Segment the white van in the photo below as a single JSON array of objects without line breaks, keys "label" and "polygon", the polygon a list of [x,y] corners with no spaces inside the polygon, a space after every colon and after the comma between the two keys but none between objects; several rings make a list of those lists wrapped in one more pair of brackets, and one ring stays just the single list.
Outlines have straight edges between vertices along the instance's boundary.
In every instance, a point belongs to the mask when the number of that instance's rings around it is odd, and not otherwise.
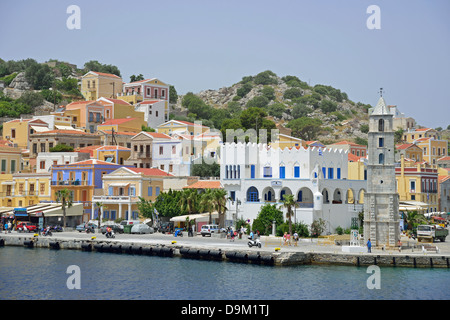
[{"label": "white van", "polygon": [[203,225],[201,228],[201,234],[203,237],[207,235],[211,236],[212,233],[218,233],[219,231],[219,226],[214,224],[210,224],[212,225]]},{"label": "white van", "polygon": [[120,228],[121,226],[122,230],[125,225],[131,225],[138,224],[142,223],[138,220],[122,220],[120,223]]}]

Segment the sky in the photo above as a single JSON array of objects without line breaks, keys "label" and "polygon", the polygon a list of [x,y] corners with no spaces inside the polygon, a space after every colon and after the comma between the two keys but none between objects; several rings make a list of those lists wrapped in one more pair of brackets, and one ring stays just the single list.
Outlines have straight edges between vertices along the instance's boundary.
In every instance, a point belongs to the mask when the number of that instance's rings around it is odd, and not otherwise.
[{"label": "sky", "polygon": [[[174,86],[179,94],[231,86],[245,77],[270,69],[279,76],[294,75],[311,85],[320,84],[329,85],[346,92],[352,101],[375,105],[382,87],[387,105],[397,105],[400,111],[415,119],[419,125],[435,128],[450,126],[450,100],[448,94],[450,83],[450,0],[400,0],[392,1],[370,0],[280,0],[276,1],[256,0],[193,0],[135,1],[19,0],[0,0],[0,57],[4,60],[17,60],[31,58],[43,62],[53,59],[70,62],[82,68],[85,62],[93,60],[118,66],[126,83],[131,75],[143,74],[145,78],[155,77]],[[66,9],[72,5],[79,6],[80,29],[68,29],[67,20],[72,21],[73,12]],[[378,29],[368,28],[368,22],[378,24]],[[378,13],[367,9],[372,5],[378,6]]]}]

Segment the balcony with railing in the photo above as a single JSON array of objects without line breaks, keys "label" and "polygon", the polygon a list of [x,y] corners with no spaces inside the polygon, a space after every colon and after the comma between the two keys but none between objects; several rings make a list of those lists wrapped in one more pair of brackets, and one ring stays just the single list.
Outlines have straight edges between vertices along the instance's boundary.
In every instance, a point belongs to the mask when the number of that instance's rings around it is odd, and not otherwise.
[{"label": "balcony with railing", "polygon": [[139,201],[139,197],[134,195],[104,195],[102,196],[93,196],[92,199],[93,202],[100,202],[110,204],[130,203],[134,203]]},{"label": "balcony with railing", "polygon": [[87,180],[52,180],[51,182],[51,186],[85,186],[89,185]]}]

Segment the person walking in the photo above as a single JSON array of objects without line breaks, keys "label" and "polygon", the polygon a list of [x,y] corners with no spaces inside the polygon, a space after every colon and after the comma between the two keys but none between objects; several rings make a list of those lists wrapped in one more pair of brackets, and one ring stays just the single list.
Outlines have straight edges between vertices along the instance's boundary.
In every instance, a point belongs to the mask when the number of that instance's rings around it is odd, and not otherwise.
[{"label": "person walking", "polygon": [[368,252],[369,253],[371,253],[371,242],[369,237],[367,244]]}]

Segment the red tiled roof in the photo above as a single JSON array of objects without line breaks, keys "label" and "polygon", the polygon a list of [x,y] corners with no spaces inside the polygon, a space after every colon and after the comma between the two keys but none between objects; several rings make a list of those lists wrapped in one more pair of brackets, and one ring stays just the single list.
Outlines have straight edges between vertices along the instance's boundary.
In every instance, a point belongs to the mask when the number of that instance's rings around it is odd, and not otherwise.
[{"label": "red tiled roof", "polygon": [[412,146],[414,146],[414,144],[410,143],[408,144],[402,144],[396,145],[396,147],[399,151],[400,150],[406,149]]},{"label": "red tiled roof", "polygon": [[447,156],[437,159],[437,161],[450,161],[450,156]]},{"label": "red tiled roof", "polygon": [[116,99],[110,98],[102,97],[98,99],[97,102],[102,103],[107,103],[106,101],[102,100],[99,101],[99,99],[103,98],[104,99],[110,102],[110,103],[117,104],[128,105],[132,105],[126,101],[120,99]]},{"label": "red tiled roof", "polygon": [[71,163],[68,165],[77,165],[94,164],[108,165],[117,166],[121,166],[123,165],[118,165],[113,163],[100,160],[96,159],[91,159],[87,160]]},{"label": "red tiled roof", "polygon": [[100,145],[96,145],[94,146],[89,146],[81,148],[77,148],[77,152],[88,153],[89,153],[92,158],[93,155],[93,150],[95,150],[99,148],[99,147],[103,147]]},{"label": "red tiled roof", "polygon": [[130,170],[137,173],[143,173],[144,175],[151,176],[173,176],[173,175],[161,170],[157,168],[127,168]]},{"label": "red tiled roof", "polygon": [[450,179],[450,176],[445,176],[439,175],[438,178],[438,182],[441,183],[449,179]]},{"label": "red tiled roof", "polygon": [[427,131],[432,129],[430,128],[420,128],[418,129],[414,130],[416,131]]},{"label": "red tiled roof", "polygon": [[93,71],[89,71],[91,72],[102,76],[112,77],[120,79],[122,78],[114,74],[105,73]]},{"label": "red tiled roof", "polygon": [[162,133],[155,132],[151,132],[141,131],[141,133],[143,132],[144,134],[149,135],[155,138],[169,139],[173,139],[171,137],[166,134]]},{"label": "red tiled roof", "polygon": [[161,101],[159,100],[146,100],[139,103],[140,104],[151,104],[156,103]]},{"label": "red tiled roof", "polygon": [[351,153],[348,153],[348,161],[351,162],[357,162],[362,158],[361,156],[357,156]]},{"label": "red tiled roof", "polygon": [[221,189],[222,187],[220,180],[200,180],[188,186],[183,187],[183,189]]}]

